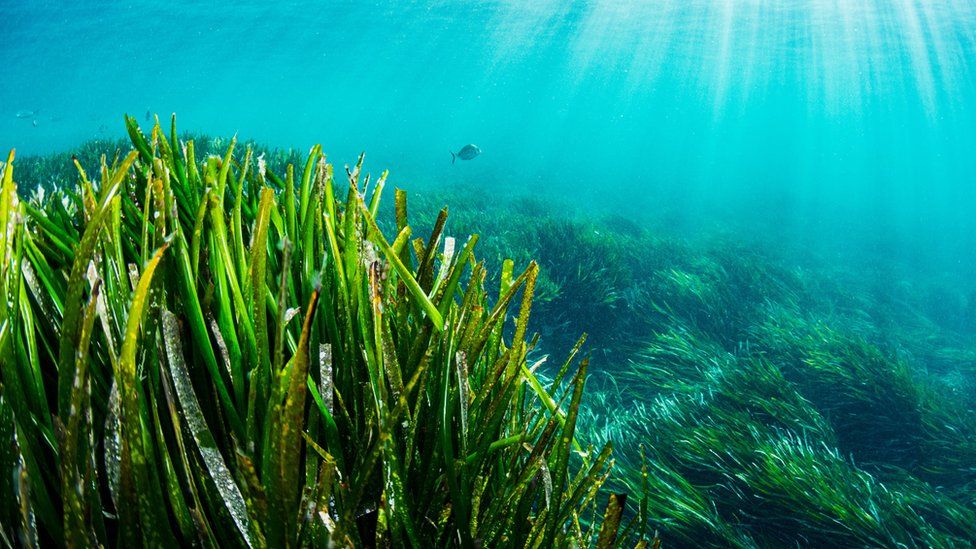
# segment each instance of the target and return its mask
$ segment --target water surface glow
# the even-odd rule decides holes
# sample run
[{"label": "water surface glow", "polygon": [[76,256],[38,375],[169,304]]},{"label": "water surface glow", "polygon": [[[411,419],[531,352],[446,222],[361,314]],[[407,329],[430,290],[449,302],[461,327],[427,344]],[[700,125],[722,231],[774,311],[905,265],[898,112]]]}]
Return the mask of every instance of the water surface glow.
[{"label": "water surface glow", "polygon": [[[488,188],[519,189],[580,199],[580,204],[619,207],[632,216],[668,208],[688,219],[726,215],[749,222],[773,219],[785,231],[827,239],[831,230],[865,221],[872,230],[940,243],[947,258],[972,248],[976,169],[976,3],[960,0],[812,0],[685,0],[566,2],[542,0],[534,2],[287,2],[281,3],[151,2],[4,2],[0,28],[0,60],[5,68],[0,95],[0,147],[34,153],[66,148],[90,137],[120,135],[120,113],[177,112],[185,129],[240,136],[303,149],[318,141],[340,165],[366,149],[374,166],[390,167],[399,185],[474,183]],[[486,153],[476,161],[452,168],[448,151],[475,141]],[[21,109],[38,111],[37,125],[13,115]]]}]

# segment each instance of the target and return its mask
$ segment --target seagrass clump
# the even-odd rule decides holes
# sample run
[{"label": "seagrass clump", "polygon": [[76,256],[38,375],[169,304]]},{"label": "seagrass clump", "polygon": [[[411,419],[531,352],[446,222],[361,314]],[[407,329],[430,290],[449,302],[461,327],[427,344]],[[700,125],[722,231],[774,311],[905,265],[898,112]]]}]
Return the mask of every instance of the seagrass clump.
[{"label": "seagrass clump", "polygon": [[609,471],[611,446],[591,449],[577,441],[576,426],[587,367],[575,350],[544,386],[525,357],[532,347],[528,323],[538,268],[533,262],[519,275],[511,261],[504,263],[497,290],[485,291],[486,267],[475,255],[476,235],[462,243],[444,234],[445,208],[427,238],[412,238],[405,193],[395,191],[395,233],[388,239],[377,223],[387,175],[371,179],[360,161],[337,177],[317,145],[304,163],[275,174],[264,157],[229,141],[222,155],[197,156],[193,140],[179,141],[174,122],[166,133],[157,122],[148,134],[126,117],[132,151],[102,161],[97,173],[88,175],[77,160],[77,184],[30,194],[31,182],[18,180],[13,152],[3,166],[0,194],[0,455],[0,542],[6,545],[275,547],[316,546],[549,546],[611,544],[643,534],[643,516],[624,525],[621,497],[599,511],[594,500]]}]

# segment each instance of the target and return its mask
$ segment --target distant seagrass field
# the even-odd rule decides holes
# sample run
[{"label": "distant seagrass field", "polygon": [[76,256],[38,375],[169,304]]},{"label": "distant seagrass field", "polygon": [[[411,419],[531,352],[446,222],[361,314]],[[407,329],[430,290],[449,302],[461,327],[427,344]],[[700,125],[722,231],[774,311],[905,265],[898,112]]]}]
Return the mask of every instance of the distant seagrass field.
[{"label": "distant seagrass field", "polygon": [[694,0],[651,2],[350,2],[0,3],[0,450],[0,546],[435,547],[972,547],[976,540],[976,161],[976,6],[964,1],[767,2]]}]

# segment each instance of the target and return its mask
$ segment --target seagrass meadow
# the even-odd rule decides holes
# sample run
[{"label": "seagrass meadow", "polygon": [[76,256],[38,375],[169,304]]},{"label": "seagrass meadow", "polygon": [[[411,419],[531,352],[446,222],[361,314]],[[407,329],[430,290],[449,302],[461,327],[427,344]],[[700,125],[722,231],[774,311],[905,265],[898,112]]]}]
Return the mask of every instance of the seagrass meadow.
[{"label": "seagrass meadow", "polygon": [[[212,140],[199,153],[194,139],[179,140],[174,124],[142,128],[126,117],[129,143],[91,144],[60,160],[27,159],[22,177],[13,151],[3,165],[0,205],[0,478],[0,542],[5,546],[405,547],[657,546],[639,494],[602,491],[611,472],[611,442],[595,448],[578,428],[588,363],[578,345],[562,349],[559,367],[542,371],[532,356],[536,343],[528,324],[539,273],[538,264],[505,262],[490,276],[476,249],[477,234],[463,241],[444,235],[447,209],[440,210],[427,234],[415,233],[408,222],[406,193],[385,191],[387,174],[371,178],[360,162],[337,174],[317,146],[303,158]],[[392,194],[393,207],[381,211],[381,198]]]},{"label": "seagrass meadow", "polygon": [[[485,241],[485,257],[535,257],[540,265],[534,313],[544,346],[577,330],[590,330],[591,376],[578,427],[590,441],[614,441],[616,465],[607,486],[616,493],[644,494],[641,509],[668,547],[972,547],[976,542],[976,345],[974,298],[964,292],[965,284],[942,273],[924,274],[887,256],[887,250],[857,250],[860,261],[833,259],[738,229],[686,238],[644,227],[617,216],[584,211],[571,215],[547,202],[500,201],[469,190],[449,194],[460,228],[497,236]],[[867,266],[882,271],[895,283],[879,285]]]},{"label": "seagrass meadow", "polygon": [[[142,128],[126,117],[127,140],[98,140],[55,155],[9,158],[3,169],[3,277],[0,425],[3,477],[0,540],[6,546],[202,546],[718,547],[972,547],[976,538],[976,306],[959,281],[860,250],[862,265],[726,230],[686,237],[615,213],[576,210],[530,196],[504,197],[471,186],[411,192],[385,191],[387,176],[370,177],[361,158],[337,176],[317,146],[307,154],[202,135],[178,135],[174,124]],[[900,283],[884,287],[864,275],[866,263]]]},{"label": "seagrass meadow", "polygon": [[976,549],[976,0],[207,0],[0,0],[0,549],[30,547],[697,549]]}]

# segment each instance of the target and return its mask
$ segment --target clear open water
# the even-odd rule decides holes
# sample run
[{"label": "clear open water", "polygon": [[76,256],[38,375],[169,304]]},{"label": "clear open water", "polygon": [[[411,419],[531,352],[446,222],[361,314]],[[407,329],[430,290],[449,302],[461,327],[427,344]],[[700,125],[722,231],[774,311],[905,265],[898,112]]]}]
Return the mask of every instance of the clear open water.
[{"label": "clear open water", "polygon": [[[122,136],[121,114],[177,113],[180,129],[217,135],[237,134],[273,145],[305,149],[318,141],[340,166],[365,150],[373,169],[390,168],[397,185],[470,185],[556,197],[580,208],[616,208],[627,215],[651,218],[665,211],[674,223],[735,222],[781,238],[812,243],[841,251],[883,246],[924,268],[971,270],[976,204],[976,3],[969,0],[706,0],[474,2],[194,2],[2,0],[0,12],[0,149],[16,147],[21,155],[62,150],[93,137]],[[473,161],[452,165],[449,152],[471,142],[485,152]],[[37,112],[19,119],[18,111]]]}]

